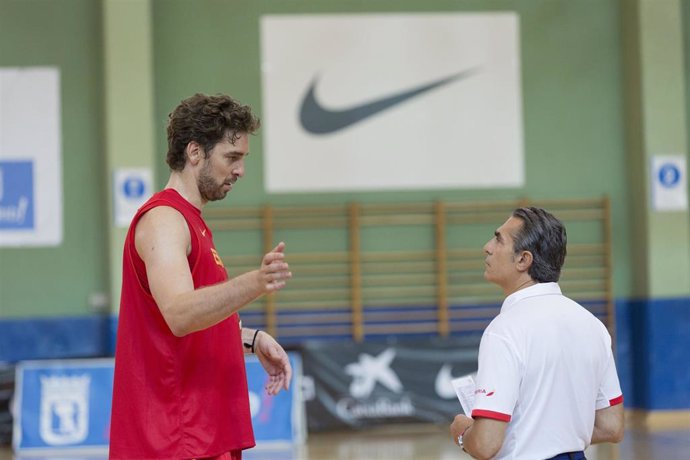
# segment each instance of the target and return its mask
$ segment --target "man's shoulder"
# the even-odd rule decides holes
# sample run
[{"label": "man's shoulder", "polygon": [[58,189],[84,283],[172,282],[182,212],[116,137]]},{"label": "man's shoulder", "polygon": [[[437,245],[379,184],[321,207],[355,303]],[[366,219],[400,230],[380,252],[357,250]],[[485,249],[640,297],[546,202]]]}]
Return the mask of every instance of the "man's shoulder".
[{"label": "man's shoulder", "polygon": [[485,330],[484,334],[504,335],[508,335],[512,330],[516,329],[521,322],[523,317],[519,315],[512,314],[512,312],[501,312],[494,318],[491,321]]},{"label": "man's shoulder", "polygon": [[180,210],[173,206],[164,202],[160,202],[143,211],[140,215],[137,227],[138,228],[144,224],[148,225],[153,224],[157,225],[164,224],[172,224],[184,222],[185,218],[183,214]]},{"label": "man's shoulder", "polygon": [[137,248],[151,244],[155,241],[164,240],[168,240],[177,238],[186,243],[189,238],[189,232],[187,222],[183,214],[176,209],[165,204],[161,204],[153,207],[140,214],[132,229]]}]

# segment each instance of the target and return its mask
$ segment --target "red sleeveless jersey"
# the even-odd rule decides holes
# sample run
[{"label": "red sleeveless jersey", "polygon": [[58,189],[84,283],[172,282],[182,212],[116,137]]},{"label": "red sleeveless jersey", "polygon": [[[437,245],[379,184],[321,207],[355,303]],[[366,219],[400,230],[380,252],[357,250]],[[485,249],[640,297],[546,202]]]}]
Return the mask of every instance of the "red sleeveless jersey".
[{"label": "red sleeveless jersey", "polygon": [[171,188],[155,194],[137,213],[130,224],[124,247],[122,289],[115,357],[115,373],[111,422],[110,459],[179,459],[217,456],[230,451],[254,446],[240,327],[237,313],[210,328],[178,338],[172,334],[150,292],[145,267],[135,248],[135,228],[142,215],[156,206],[169,206],[181,213],[187,222],[191,237],[191,252],[188,259],[195,289],[225,281],[227,273],[214,247],[211,233],[201,216],[201,212]]}]

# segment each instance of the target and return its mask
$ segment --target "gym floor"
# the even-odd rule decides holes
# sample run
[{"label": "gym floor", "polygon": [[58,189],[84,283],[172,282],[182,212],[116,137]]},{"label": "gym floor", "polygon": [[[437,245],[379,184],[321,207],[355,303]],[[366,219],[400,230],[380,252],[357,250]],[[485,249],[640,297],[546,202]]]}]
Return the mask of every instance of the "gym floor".
[{"label": "gym floor", "polygon": [[[435,460],[468,459],[472,458],[452,443],[446,426],[431,425],[397,425],[373,429],[363,432],[339,432],[310,434],[306,445],[289,449],[252,449],[243,455],[243,460]],[[607,445],[595,446],[587,450],[587,460],[629,460],[690,459],[690,428],[649,432],[631,428],[626,431],[625,440],[618,446]],[[11,454],[11,448],[0,448],[0,460],[19,460]],[[39,457],[43,460],[69,460],[63,456]],[[80,460],[105,460],[105,457],[95,457],[89,456]],[[33,455],[30,459],[38,459]]]}]

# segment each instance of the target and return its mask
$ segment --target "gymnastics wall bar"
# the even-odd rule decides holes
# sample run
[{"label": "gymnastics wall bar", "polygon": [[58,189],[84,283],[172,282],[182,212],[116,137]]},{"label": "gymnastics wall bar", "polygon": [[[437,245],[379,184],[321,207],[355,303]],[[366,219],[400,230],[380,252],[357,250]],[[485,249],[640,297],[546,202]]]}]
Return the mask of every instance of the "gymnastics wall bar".
[{"label": "gymnastics wall bar", "polygon": [[582,303],[601,319],[614,335],[610,206],[608,197],[593,199],[551,200],[521,200],[472,203],[443,201],[410,203],[354,203],[331,206],[264,206],[260,208],[210,208],[204,211],[218,249],[231,276],[257,268],[264,254],[282,240],[287,242],[286,254],[294,277],[285,289],[265,297],[242,310],[244,324],[265,328],[276,337],[299,340],[315,337],[348,337],[358,342],[371,335],[427,334],[442,336],[461,333],[480,333],[499,311],[503,296],[499,289],[483,279],[483,246],[516,207],[529,205],[542,207],[552,212],[564,222],[568,231],[568,253],[560,284],[566,294]]}]

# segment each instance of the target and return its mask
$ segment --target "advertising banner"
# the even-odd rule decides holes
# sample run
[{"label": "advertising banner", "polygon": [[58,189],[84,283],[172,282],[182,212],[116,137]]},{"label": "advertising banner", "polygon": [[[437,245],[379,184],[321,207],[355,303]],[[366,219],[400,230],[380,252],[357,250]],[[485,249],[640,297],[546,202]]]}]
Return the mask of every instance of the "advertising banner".
[{"label": "advertising banner", "polygon": [[12,400],[14,385],[14,366],[7,363],[0,362],[0,444],[2,446],[11,444],[12,434],[12,418],[10,410],[10,405]]},{"label": "advertising banner", "polygon": [[63,230],[63,212],[61,142],[60,74],[58,68],[42,67],[0,68],[0,246],[57,246],[62,242]]},{"label": "advertising banner", "polygon": [[453,378],[476,372],[479,336],[465,339],[432,339],[420,341],[388,343],[382,342],[354,343],[309,343],[302,349],[308,431],[317,431],[350,427],[358,428],[395,423],[417,423],[421,422],[448,423],[462,410],[451,382]]},{"label": "advertising banner", "polygon": [[29,361],[18,364],[16,370],[15,393],[15,413],[13,437],[14,452],[26,454],[30,453],[43,454],[58,452],[63,455],[74,453],[107,453],[114,367],[112,358],[91,360]]},{"label": "advertising banner", "polygon": [[255,356],[247,356],[246,365],[252,423],[257,444],[256,448],[269,447],[273,448],[282,445],[300,444],[306,441],[306,432],[305,413],[301,389],[302,366],[300,355],[293,353],[288,353],[293,372],[293,378],[289,390],[283,390],[275,396],[269,396],[264,389],[268,376]]},{"label": "advertising banner", "polygon": [[[114,359],[24,361],[16,366],[13,441],[13,446],[16,453],[26,457],[32,456],[107,455],[109,442],[110,420],[114,366]],[[263,389],[267,376],[258,360],[252,356],[247,356],[246,365],[252,419],[257,447],[280,447],[304,442],[306,435],[304,409],[301,394],[301,361],[298,355],[290,353],[289,357],[293,368],[293,379],[289,391],[283,391],[275,396],[268,396]]]},{"label": "advertising banner", "polygon": [[325,14],[269,15],[261,17],[261,44],[264,135],[264,180],[268,193],[324,191],[364,191],[455,188],[521,187],[524,182],[522,99],[520,70],[519,17],[515,12],[451,13],[435,14]]}]

